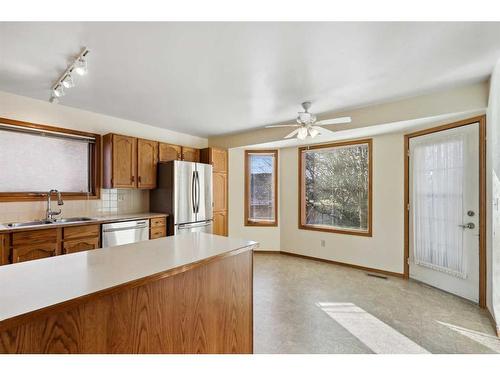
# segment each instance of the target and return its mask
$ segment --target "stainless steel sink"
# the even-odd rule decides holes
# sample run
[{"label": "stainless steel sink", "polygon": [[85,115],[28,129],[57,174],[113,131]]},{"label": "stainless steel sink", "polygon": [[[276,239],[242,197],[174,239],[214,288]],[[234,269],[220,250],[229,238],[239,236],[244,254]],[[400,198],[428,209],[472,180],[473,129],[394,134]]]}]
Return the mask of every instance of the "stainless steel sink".
[{"label": "stainless steel sink", "polygon": [[23,222],[10,223],[4,224],[8,227],[14,228],[21,227],[32,226],[43,225],[63,223],[85,222],[94,220],[94,219],[87,217],[74,217],[70,218],[64,218],[58,219],[54,221],[44,220],[37,220],[35,221]]},{"label": "stainless steel sink", "polygon": [[56,219],[54,223],[64,223],[81,222],[90,221],[95,220],[95,219],[87,217],[74,217],[70,218],[66,218]]}]

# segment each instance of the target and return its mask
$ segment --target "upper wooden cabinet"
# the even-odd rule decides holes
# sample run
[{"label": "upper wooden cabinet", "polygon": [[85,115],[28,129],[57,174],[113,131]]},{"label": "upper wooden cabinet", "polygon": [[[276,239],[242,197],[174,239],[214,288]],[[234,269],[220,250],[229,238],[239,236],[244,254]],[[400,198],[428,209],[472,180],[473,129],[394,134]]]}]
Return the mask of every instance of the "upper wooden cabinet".
[{"label": "upper wooden cabinet", "polygon": [[130,137],[116,134],[108,134],[103,137],[103,188],[134,188],[151,189],[156,187],[156,167],[158,159],[158,142]]},{"label": "upper wooden cabinet", "polygon": [[152,189],[156,187],[157,164],[158,160],[158,142],[141,139],[138,139],[137,158],[137,187],[144,189]]},{"label": "upper wooden cabinet", "polygon": [[200,158],[201,162],[211,164],[213,167],[213,172],[227,173],[228,169],[228,154],[227,150],[216,148],[211,147],[211,148],[202,149]]},{"label": "upper wooden cabinet", "polygon": [[170,144],[164,143],[159,143],[159,161],[161,162],[165,162],[175,160],[181,160],[182,158],[182,147],[177,145]]},{"label": "upper wooden cabinet", "polygon": [[136,176],[137,162],[137,140],[136,138],[115,134],[108,134],[103,137],[103,188],[133,188],[137,186]]},{"label": "upper wooden cabinet", "polygon": [[182,147],[182,160],[187,161],[196,162],[200,162],[200,150],[195,148],[187,147]]}]

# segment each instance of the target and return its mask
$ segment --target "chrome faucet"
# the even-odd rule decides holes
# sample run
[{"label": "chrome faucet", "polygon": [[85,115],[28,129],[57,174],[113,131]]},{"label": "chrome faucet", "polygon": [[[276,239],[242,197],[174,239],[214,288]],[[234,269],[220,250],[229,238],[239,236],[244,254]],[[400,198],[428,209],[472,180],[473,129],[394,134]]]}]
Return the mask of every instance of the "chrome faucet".
[{"label": "chrome faucet", "polygon": [[61,193],[57,190],[56,189],[52,189],[48,192],[47,197],[46,221],[54,221],[54,216],[57,215],[61,214],[61,209],[60,209],[56,211],[52,211],[51,206],[51,197],[52,193],[56,193],[57,195],[57,202],[59,206],[63,205],[64,203],[62,199]]}]

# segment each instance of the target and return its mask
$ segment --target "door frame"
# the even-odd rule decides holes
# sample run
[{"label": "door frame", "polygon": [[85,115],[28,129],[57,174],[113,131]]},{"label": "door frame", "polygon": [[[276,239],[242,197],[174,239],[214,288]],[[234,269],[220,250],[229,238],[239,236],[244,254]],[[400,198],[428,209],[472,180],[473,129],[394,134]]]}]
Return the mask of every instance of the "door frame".
[{"label": "door frame", "polygon": [[410,156],[409,143],[410,139],[416,137],[473,124],[474,123],[479,123],[479,307],[486,308],[486,274],[487,270],[486,259],[486,116],[482,115],[471,118],[415,132],[404,135],[404,236],[404,278],[409,280],[409,206],[410,202],[409,195],[409,160]]}]

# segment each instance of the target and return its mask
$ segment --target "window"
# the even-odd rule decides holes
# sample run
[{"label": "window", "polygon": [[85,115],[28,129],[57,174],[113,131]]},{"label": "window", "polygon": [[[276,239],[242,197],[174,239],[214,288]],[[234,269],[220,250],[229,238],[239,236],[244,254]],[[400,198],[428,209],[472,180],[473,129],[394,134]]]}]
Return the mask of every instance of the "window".
[{"label": "window", "polygon": [[371,156],[372,141],[369,139],[365,140],[299,148],[300,193],[300,216],[299,227],[303,229],[318,230],[367,236],[371,236],[372,229],[371,216],[372,206],[371,177],[372,173]]},{"label": "window", "polygon": [[277,166],[278,154],[277,150],[251,150],[253,151],[246,150],[245,156],[245,225],[250,226],[277,226],[278,221],[277,214]]},{"label": "window", "polygon": [[0,201],[41,200],[50,189],[56,189],[62,192],[65,198],[98,198],[98,189],[100,136],[98,135],[4,119],[0,119],[0,168],[2,176],[0,180]]}]

